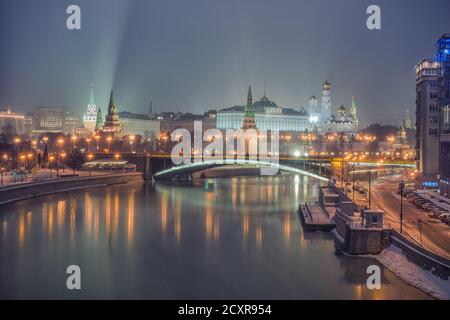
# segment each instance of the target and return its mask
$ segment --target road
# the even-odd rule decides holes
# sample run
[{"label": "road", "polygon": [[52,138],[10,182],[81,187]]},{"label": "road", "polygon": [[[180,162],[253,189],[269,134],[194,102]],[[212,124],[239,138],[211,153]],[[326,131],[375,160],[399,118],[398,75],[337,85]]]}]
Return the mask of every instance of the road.
[{"label": "road", "polygon": [[[427,217],[427,212],[418,209],[405,198],[403,200],[403,235],[411,239],[420,244],[420,234],[417,222],[418,218],[423,221],[422,236],[422,245],[429,250],[443,256],[450,258],[450,226],[436,219]],[[373,181],[371,189],[371,207],[374,209],[380,209],[385,211],[385,224],[390,224],[395,230],[400,231],[400,195],[397,194],[400,176],[387,176]],[[361,205],[368,205],[368,199],[358,194],[355,194],[355,201]]]}]

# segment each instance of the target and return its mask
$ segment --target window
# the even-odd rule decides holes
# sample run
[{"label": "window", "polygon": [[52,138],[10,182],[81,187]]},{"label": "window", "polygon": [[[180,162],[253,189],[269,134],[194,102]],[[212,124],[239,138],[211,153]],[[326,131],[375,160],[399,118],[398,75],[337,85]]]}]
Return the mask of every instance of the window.
[{"label": "window", "polygon": [[438,129],[429,129],[429,135],[436,136],[438,135]]},{"label": "window", "polygon": [[437,92],[430,92],[430,99],[437,99],[439,96]]},{"label": "window", "polygon": [[439,106],[434,104],[433,104],[429,106],[429,111],[432,112],[438,112],[439,110]]},{"label": "window", "polygon": [[430,87],[439,87],[439,82],[437,81],[430,81]]}]

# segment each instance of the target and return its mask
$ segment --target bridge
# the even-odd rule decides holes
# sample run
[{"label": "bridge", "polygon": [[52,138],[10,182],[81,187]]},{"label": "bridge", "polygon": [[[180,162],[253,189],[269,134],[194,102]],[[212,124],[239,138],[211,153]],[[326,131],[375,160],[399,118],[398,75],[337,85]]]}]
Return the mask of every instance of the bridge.
[{"label": "bridge", "polygon": [[314,173],[293,167],[294,166],[283,165],[279,163],[274,163],[266,161],[262,161],[245,159],[221,159],[217,160],[208,160],[196,163],[184,164],[172,167],[158,172],[154,174],[154,178],[156,181],[179,180],[188,180],[192,179],[192,173],[195,172],[219,167],[240,165],[245,166],[251,165],[261,169],[266,168],[271,168],[275,174],[280,171],[284,171],[312,177],[324,181],[328,181],[328,179],[324,177]]},{"label": "bridge", "polygon": [[[247,157],[247,159],[237,158],[232,159],[203,156],[202,162],[195,162],[192,156],[190,164],[175,165],[172,161],[170,154],[133,153],[120,154],[120,158],[135,164],[138,171],[143,172],[146,180],[152,180],[167,181],[181,179],[189,179],[193,173],[209,169],[226,166],[235,165],[242,166],[247,165],[263,167],[269,167],[288,172],[310,176],[320,179],[329,179],[333,175],[339,174],[343,165],[348,166],[356,165],[361,169],[380,165],[375,161],[346,161],[340,158],[314,157],[298,157],[280,156],[277,163],[268,161],[260,160],[256,157]],[[413,162],[395,161],[387,161],[383,163],[383,167],[413,166]],[[115,154],[96,154],[95,159],[113,158]]]}]

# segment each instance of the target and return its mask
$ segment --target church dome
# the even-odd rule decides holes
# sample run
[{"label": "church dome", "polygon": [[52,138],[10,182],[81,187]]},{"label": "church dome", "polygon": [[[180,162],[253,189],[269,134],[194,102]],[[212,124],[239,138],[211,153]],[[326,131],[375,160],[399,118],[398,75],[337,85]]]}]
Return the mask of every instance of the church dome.
[{"label": "church dome", "polygon": [[338,108],[338,112],[341,113],[345,113],[346,111],[346,107],[345,109],[344,105],[342,105]]},{"label": "church dome", "polygon": [[263,109],[268,107],[272,108],[276,108],[278,107],[275,102],[274,102],[270,100],[265,96],[264,95],[261,99],[253,104],[255,110],[260,108]]}]

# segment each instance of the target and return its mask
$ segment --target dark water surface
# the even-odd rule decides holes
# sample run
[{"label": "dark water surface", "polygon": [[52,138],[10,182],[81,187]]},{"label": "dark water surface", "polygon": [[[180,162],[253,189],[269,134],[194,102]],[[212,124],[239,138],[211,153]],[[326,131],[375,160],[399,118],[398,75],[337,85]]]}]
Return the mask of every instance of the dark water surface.
[{"label": "dark water surface", "polygon": [[[217,299],[417,299],[428,297],[383,268],[382,290],[368,290],[365,286],[367,265],[378,264],[374,259],[336,255],[333,235],[320,233],[303,233],[296,210],[299,202],[312,201],[318,196],[318,182],[310,178],[290,175],[270,177],[249,177],[201,181],[189,185],[151,184],[132,184],[62,193],[0,207],[0,298],[61,298],[65,299],[90,298]],[[69,291],[66,287],[66,267],[77,264],[81,269],[81,291]]]}]

